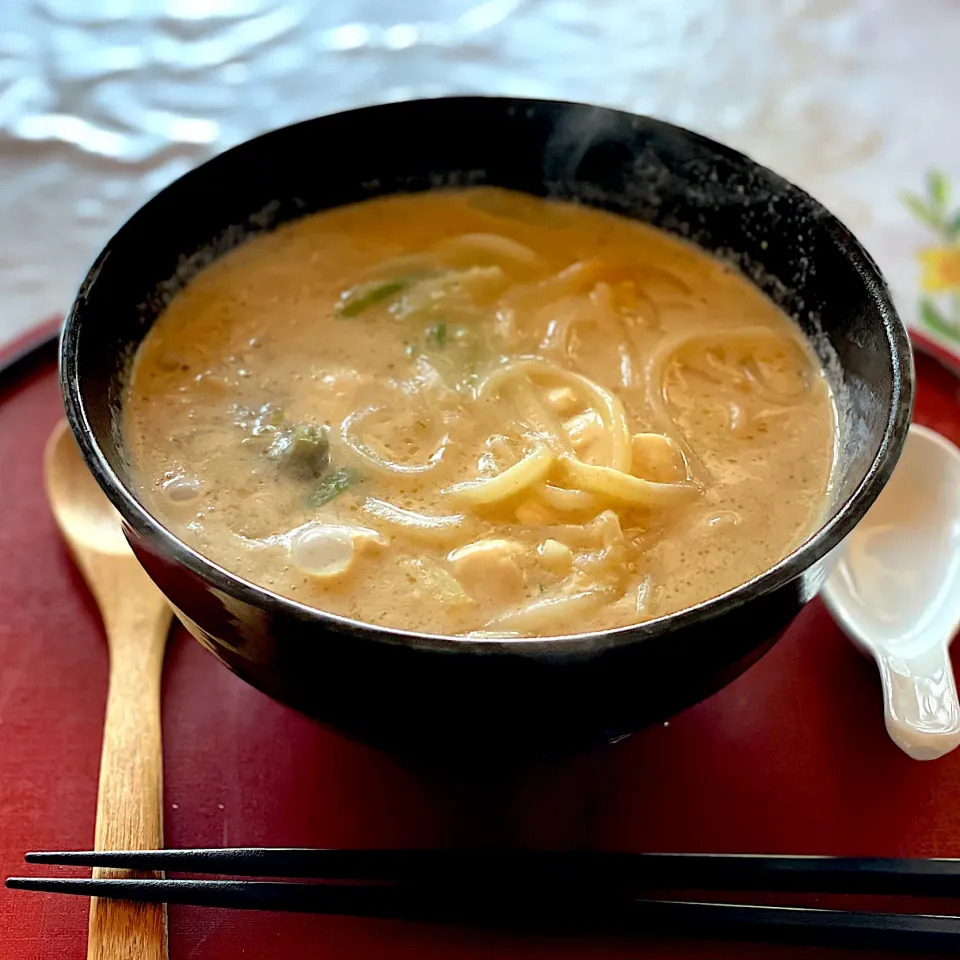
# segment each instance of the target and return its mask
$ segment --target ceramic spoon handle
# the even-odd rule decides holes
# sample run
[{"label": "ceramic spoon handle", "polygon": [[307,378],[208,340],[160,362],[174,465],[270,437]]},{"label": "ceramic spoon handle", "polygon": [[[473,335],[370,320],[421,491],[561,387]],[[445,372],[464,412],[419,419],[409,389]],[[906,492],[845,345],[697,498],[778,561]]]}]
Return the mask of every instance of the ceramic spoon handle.
[{"label": "ceramic spoon handle", "polygon": [[907,657],[900,657],[890,653],[881,654],[878,658],[884,695],[886,728],[892,740],[911,757],[921,760],[934,759],[944,755],[960,744],[960,708],[954,676],[946,645],[940,645],[923,653]]}]

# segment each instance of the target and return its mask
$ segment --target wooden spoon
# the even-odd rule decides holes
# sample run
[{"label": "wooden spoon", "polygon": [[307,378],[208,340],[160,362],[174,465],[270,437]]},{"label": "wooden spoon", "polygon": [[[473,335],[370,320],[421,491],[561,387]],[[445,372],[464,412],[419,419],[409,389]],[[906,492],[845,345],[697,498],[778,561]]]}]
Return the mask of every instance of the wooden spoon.
[{"label": "wooden spoon", "polygon": [[[53,431],[45,450],[45,480],[48,499],[56,521],[98,605],[105,625],[110,659],[109,682],[99,780],[94,847],[99,850],[163,848],[160,689],[164,653],[171,617],[169,605],[138,563],[123,536],[120,517],[90,473],[65,422]],[[167,908],[160,904],[143,904],[95,898],[91,900],[87,960],[167,960]],[[131,871],[94,869],[94,877],[134,876]]]}]

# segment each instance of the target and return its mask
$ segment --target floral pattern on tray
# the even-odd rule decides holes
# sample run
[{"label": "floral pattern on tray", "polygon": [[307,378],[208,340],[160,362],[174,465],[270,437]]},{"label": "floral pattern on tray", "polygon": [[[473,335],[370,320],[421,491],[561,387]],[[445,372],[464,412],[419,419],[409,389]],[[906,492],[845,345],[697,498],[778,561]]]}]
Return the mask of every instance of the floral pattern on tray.
[{"label": "floral pattern on tray", "polygon": [[919,251],[917,258],[921,267],[920,283],[919,320],[923,329],[949,341],[960,349],[960,207],[952,206],[951,182],[944,173],[935,170],[928,173],[924,193],[904,191],[902,199],[914,216],[929,229],[935,239],[932,245]]}]

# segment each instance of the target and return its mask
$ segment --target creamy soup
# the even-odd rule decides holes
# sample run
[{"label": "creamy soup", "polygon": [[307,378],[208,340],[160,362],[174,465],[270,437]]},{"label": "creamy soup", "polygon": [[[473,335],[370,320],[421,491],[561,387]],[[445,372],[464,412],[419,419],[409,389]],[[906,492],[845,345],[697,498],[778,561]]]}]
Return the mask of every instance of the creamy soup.
[{"label": "creamy soup", "polygon": [[207,268],[172,299],[136,355],[125,401],[125,439],[138,495],[147,508],[186,543],[231,572],[305,604],[374,624],[446,635],[555,636],[620,626],[669,613],[723,593],[769,568],[809,536],[823,515],[834,452],[835,419],[831,394],[818,362],[794,324],[735,270],[670,235],[610,213],[488,188],[386,197],[317,214],[251,239]]}]

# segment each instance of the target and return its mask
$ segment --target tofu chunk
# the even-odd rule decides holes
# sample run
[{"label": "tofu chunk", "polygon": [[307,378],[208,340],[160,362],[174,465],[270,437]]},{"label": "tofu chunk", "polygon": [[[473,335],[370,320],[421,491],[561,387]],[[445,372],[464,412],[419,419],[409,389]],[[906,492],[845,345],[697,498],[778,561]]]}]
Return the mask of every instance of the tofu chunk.
[{"label": "tofu chunk", "polygon": [[537,546],[537,555],[541,563],[552,572],[562,574],[568,572],[572,564],[573,556],[572,550],[568,546],[553,539],[546,539]]},{"label": "tofu chunk", "polygon": [[687,478],[686,466],[682,452],[676,443],[664,435],[655,433],[640,433],[632,436],[632,473],[637,477],[654,482],[667,483],[679,482]]},{"label": "tofu chunk", "polygon": [[525,553],[524,548],[513,540],[492,538],[477,541],[452,551],[447,557],[458,580],[471,596],[478,601],[501,604],[519,599],[523,593],[525,578],[520,563]]}]

